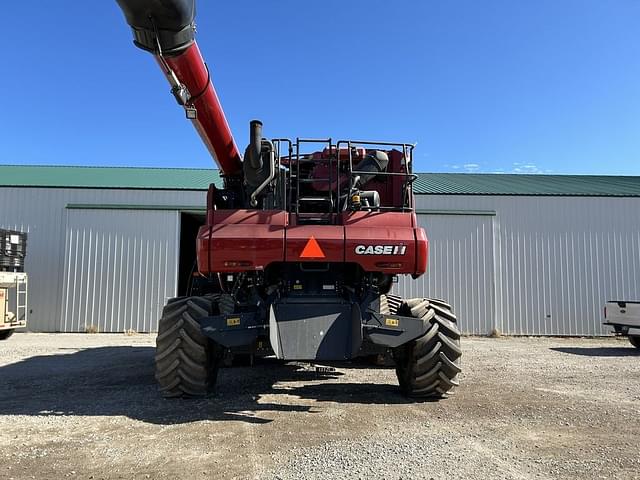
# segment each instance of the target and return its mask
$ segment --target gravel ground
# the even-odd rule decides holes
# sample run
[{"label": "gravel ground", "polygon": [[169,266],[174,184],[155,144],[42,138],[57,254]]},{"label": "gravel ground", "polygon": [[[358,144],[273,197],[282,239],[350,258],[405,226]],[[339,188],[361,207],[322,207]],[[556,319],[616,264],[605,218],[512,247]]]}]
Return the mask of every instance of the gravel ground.
[{"label": "gravel ground", "polygon": [[222,370],[217,394],[206,400],[162,400],[156,392],[152,362],[154,337],[145,335],[17,334],[0,346],[0,478],[91,478],[216,478],[303,479],[350,478],[375,479],[546,479],[640,479],[640,352],[621,339],[463,338],[463,384],[454,396],[439,402],[410,403],[398,394],[393,370],[356,367],[320,377],[309,367],[266,361],[255,367]]}]

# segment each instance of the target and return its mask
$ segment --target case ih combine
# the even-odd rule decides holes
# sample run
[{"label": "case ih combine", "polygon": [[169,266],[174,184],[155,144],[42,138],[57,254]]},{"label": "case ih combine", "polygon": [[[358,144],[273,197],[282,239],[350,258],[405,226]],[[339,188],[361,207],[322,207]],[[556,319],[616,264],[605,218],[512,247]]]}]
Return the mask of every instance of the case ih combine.
[{"label": "case ih combine", "polygon": [[206,395],[214,385],[218,369],[228,354],[274,355],[279,359],[301,361],[343,361],[391,352],[402,392],[411,397],[442,397],[458,384],[460,349],[458,327],[450,306],[442,301],[419,298],[403,299],[389,293],[397,275],[422,276],[426,271],[428,242],[414,211],[412,160],[412,144],[322,139],[265,139],[260,121],[251,121],[249,145],[241,157],[194,37],[195,0],[117,0],[133,32],[135,45],[153,54],[171,86],[171,92],[184,109],[219,167],[225,187],[209,186],[206,221],[197,234],[197,277],[188,296],[169,300],[160,319],[156,355],[156,378],[165,397]]}]

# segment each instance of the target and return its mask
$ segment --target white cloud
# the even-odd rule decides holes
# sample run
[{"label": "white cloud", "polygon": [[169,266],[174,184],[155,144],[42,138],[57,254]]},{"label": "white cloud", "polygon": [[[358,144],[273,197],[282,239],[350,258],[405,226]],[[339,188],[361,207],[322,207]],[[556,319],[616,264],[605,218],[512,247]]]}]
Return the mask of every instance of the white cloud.
[{"label": "white cloud", "polygon": [[482,173],[505,174],[511,173],[522,174],[547,174],[554,173],[554,170],[540,168],[539,166],[532,162],[513,162],[510,167],[495,167],[490,170],[488,167],[483,167],[481,163],[469,162],[462,164],[444,164],[444,166],[447,170],[454,171],[462,171],[466,173]]},{"label": "white cloud", "polygon": [[530,162],[531,163],[514,162],[512,170],[513,173],[530,174],[535,174],[550,173],[552,170],[544,170],[540,168],[535,164]]}]

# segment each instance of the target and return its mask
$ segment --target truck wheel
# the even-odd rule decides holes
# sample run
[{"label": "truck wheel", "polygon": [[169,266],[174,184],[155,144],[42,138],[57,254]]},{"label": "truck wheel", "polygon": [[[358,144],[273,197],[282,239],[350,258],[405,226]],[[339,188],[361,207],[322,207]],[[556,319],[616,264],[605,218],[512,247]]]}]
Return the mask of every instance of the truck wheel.
[{"label": "truck wheel", "polygon": [[198,319],[217,313],[218,307],[218,294],[198,297],[182,297],[170,300],[164,308],[159,324],[155,358],[156,372],[155,376],[159,384],[159,388],[164,397],[192,397],[205,396],[214,386],[218,370],[221,351],[216,344],[202,333]]},{"label": "truck wheel", "polygon": [[8,339],[14,332],[14,329],[7,329],[9,330],[4,330],[0,331],[0,341]]},{"label": "truck wheel", "polygon": [[629,340],[632,345],[637,348],[640,349],[640,336],[628,336]]},{"label": "truck wheel", "polygon": [[461,371],[460,360],[462,353],[460,346],[460,334],[456,322],[456,318],[449,305],[441,300],[416,298],[404,300],[394,299],[388,303],[398,305],[396,312],[389,312],[422,319],[427,325],[427,332],[421,337],[407,344],[397,348],[393,351],[397,375],[401,390],[404,395],[415,398],[443,397],[459,384],[458,375]]}]

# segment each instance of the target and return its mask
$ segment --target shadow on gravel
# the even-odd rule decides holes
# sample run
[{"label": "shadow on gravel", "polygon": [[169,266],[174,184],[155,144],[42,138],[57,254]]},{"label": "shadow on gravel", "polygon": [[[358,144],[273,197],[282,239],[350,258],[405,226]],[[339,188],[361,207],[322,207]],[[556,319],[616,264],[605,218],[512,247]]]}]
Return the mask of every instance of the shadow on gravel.
[{"label": "shadow on gravel", "polygon": [[640,351],[632,346],[627,347],[552,347],[551,350],[581,356],[604,357],[615,357],[636,356],[640,356]]},{"label": "shadow on gravel", "polygon": [[315,372],[302,370],[297,366],[274,361],[264,360],[254,367],[222,369],[219,375],[217,393],[207,399],[163,399],[159,394],[154,376],[153,347],[129,347],[119,346],[93,348],[70,352],[65,349],[54,355],[32,357],[16,363],[0,367],[0,415],[60,416],[65,415],[121,416],[156,424],[179,424],[204,420],[221,421],[231,420],[252,423],[270,423],[270,419],[259,417],[261,412],[313,412],[309,406],[263,403],[258,403],[261,394],[273,392],[273,385],[278,381],[294,380],[299,381],[322,378],[338,378],[334,375],[318,376]]},{"label": "shadow on gravel", "polygon": [[[153,355],[155,350],[152,346],[137,347],[115,346],[79,350],[62,348],[56,354],[32,357],[13,364],[0,367],[0,415],[61,416],[65,415],[92,416],[124,416],[149,423],[168,425],[194,422],[203,420],[220,421],[232,420],[258,424],[272,422],[270,418],[261,418],[260,413],[277,412],[301,412],[314,413],[311,406],[259,402],[263,394],[283,394],[311,400],[363,404],[396,404],[413,403],[402,397],[396,385],[330,382],[343,374],[334,372],[320,374],[296,364],[288,364],[272,359],[261,359],[252,367],[237,367],[221,369],[216,394],[204,399],[163,399],[158,391],[154,375]],[[323,380],[298,387],[273,387],[278,382],[308,382]],[[371,365],[353,363],[348,368],[377,368]]]},{"label": "shadow on gravel", "polygon": [[359,404],[412,404],[432,402],[438,402],[438,399],[408,399],[402,396],[398,386],[385,384],[359,383],[324,383],[320,384],[306,385],[288,389],[287,393],[305,399],[312,399],[321,402],[327,402]]}]

